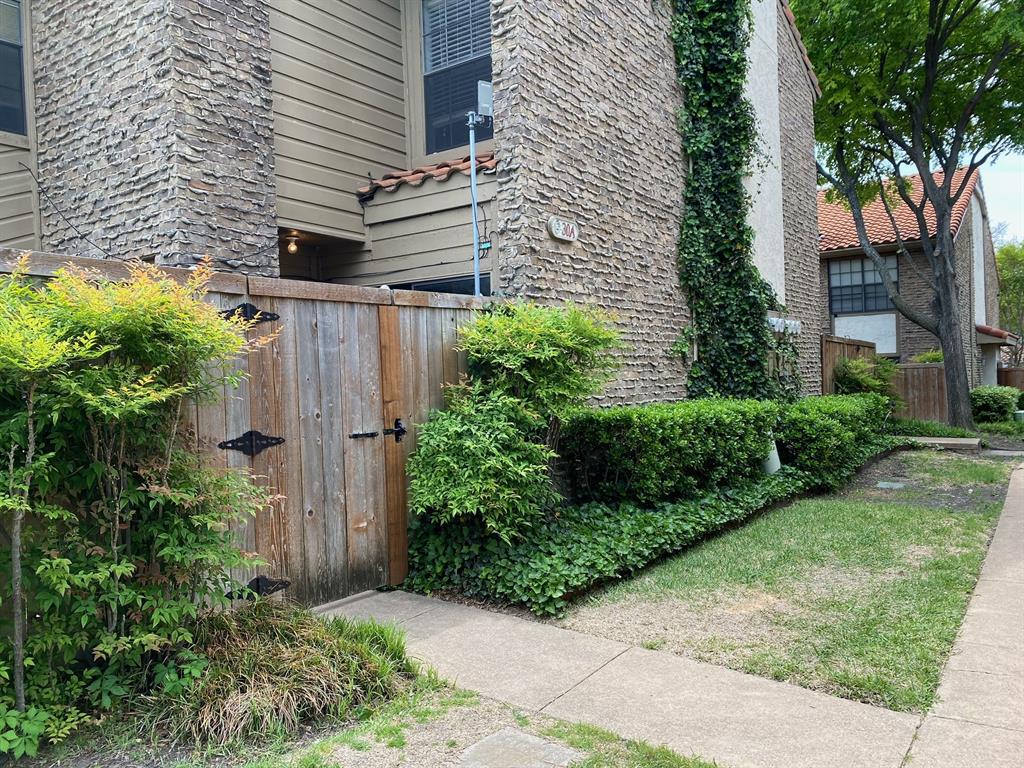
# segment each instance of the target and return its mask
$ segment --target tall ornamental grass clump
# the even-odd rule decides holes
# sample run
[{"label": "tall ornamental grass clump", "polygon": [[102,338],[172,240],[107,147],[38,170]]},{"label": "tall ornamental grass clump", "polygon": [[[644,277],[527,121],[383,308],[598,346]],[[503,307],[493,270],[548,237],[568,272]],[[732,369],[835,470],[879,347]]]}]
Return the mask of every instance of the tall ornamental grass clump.
[{"label": "tall ornamental grass clump", "polygon": [[261,508],[266,500],[245,475],[204,467],[194,447],[181,437],[187,403],[214,401],[223,386],[238,383],[233,360],[247,349],[245,321],[221,318],[216,308],[202,300],[211,271],[202,266],[181,284],[148,266],[132,265],[127,280],[114,282],[71,268],[36,286],[21,267],[0,279],[0,535],[0,592],[4,606],[0,645],[0,753],[33,754],[41,739],[60,740],[95,713],[111,709],[127,696],[152,687],[154,663],[192,644],[203,612],[228,605],[224,594],[236,588],[226,572],[249,561],[236,545],[229,526]]}]

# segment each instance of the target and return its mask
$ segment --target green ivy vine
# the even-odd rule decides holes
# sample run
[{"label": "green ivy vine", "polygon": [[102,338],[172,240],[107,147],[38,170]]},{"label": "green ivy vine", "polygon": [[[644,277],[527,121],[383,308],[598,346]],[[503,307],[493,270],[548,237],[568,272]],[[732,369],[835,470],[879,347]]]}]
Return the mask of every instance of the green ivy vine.
[{"label": "green ivy vine", "polygon": [[744,93],[748,67],[747,52],[752,32],[751,0],[673,0],[671,34],[685,105],[679,120],[684,149],[690,162],[678,251],[681,283],[688,296],[697,354],[690,371],[689,396],[773,399],[781,395],[779,382],[768,366],[776,340],[767,323],[768,312],[778,307],[773,288],[762,278],[753,261],[754,233],[747,221],[751,202],[743,183],[755,156],[757,138],[754,108]]}]

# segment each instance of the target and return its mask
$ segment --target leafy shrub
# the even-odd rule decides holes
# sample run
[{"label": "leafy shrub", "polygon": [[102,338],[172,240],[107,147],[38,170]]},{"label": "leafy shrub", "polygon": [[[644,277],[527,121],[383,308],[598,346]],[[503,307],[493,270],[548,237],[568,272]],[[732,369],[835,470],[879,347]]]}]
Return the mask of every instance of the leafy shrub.
[{"label": "leafy shrub", "polygon": [[698,400],[678,403],[594,409],[577,412],[567,421],[562,437],[563,457],[576,499],[612,502],[628,500],[641,505],[689,498],[698,493],[741,481],[759,473],[762,462],[772,448],[771,432],[779,413],[778,406],[770,402],[729,400]]},{"label": "leafy shrub", "polygon": [[886,423],[890,406],[881,395],[866,395],[809,397],[788,408],[782,418],[777,436],[782,461],[807,473],[814,478],[814,486],[820,488],[834,488],[839,486],[861,466],[868,456],[878,452],[881,445],[885,444]]},{"label": "leafy shrub", "polygon": [[431,414],[429,421],[420,428],[416,450],[409,460],[410,490],[410,511],[415,515],[429,518],[440,524],[455,522],[463,524],[472,519],[483,520],[485,532],[509,540],[541,520],[547,509],[559,499],[550,482],[548,464],[555,453],[528,437],[536,432],[538,417],[527,412],[519,400],[497,391],[483,392],[476,388],[455,388],[448,391],[449,409]]},{"label": "leafy shrub", "polygon": [[301,726],[341,721],[358,711],[385,701],[399,691],[414,671],[406,656],[403,634],[394,627],[318,617],[305,609],[275,600],[260,600],[237,610],[206,615],[196,629],[195,652],[186,652],[156,667],[156,688],[149,702],[153,723],[166,729],[173,737],[199,744],[225,744],[297,735]]},{"label": "leafy shrub", "polygon": [[911,362],[924,364],[933,363],[944,363],[944,353],[938,349],[933,349],[915,355],[911,358]]},{"label": "leafy shrub", "polygon": [[619,345],[619,337],[608,316],[596,309],[568,304],[563,307],[551,307],[521,302],[501,304],[478,316],[460,331],[460,347],[467,355],[471,378],[486,390],[492,390],[517,399],[546,420],[560,417],[598,392],[618,366],[614,351]]},{"label": "leafy shrub", "polygon": [[410,504],[412,514],[442,524],[468,525],[475,520],[482,523],[481,536],[494,535],[509,541],[538,522],[559,497],[553,486],[550,469],[558,441],[562,415],[595,393],[614,368],[613,352],[619,337],[606,316],[594,310],[569,305],[563,308],[520,303],[501,305],[479,315],[460,331],[460,344],[469,357],[471,381],[449,391],[450,410],[434,412],[420,430],[417,447],[410,460],[411,495]]},{"label": "leafy shrub", "polygon": [[562,510],[545,525],[512,542],[483,536],[479,526],[441,527],[426,519],[415,519],[410,530],[410,587],[425,592],[452,588],[471,596],[524,605],[538,615],[561,615],[573,597],[598,584],[628,575],[662,556],[675,552],[707,535],[805,489],[809,480],[801,473],[787,468],[778,474],[719,490],[702,498],[644,509],[630,504],[610,505],[594,503]]},{"label": "leafy shrub", "polygon": [[980,423],[976,426],[980,432],[984,433],[1009,437],[1017,437],[1024,438],[1024,422],[1012,421],[1007,421],[1003,422]]},{"label": "leafy shrub", "polygon": [[833,376],[835,394],[856,394],[873,393],[895,400],[893,381],[898,371],[897,364],[888,358],[876,356],[870,359],[856,358],[844,358],[836,365]]},{"label": "leafy shrub", "polygon": [[[210,401],[213,393],[238,380],[231,372],[233,359],[246,350],[245,322],[224,320],[202,297],[211,270],[202,267],[181,285],[149,267],[131,266],[129,279],[118,284],[78,271],[65,271],[37,287],[20,271],[0,279],[0,513],[10,524],[11,545],[0,548],[0,564],[13,578],[1,582],[13,616],[28,623],[0,636],[0,675],[8,682],[0,692],[0,708],[26,711],[14,732],[36,740],[40,721],[46,738],[59,741],[93,712],[112,709],[121,698],[148,687],[147,669],[153,661],[191,643],[201,610],[226,605],[225,593],[235,587],[226,570],[250,562],[238,548],[229,526],[264,506],[265,496],[243,475],[207,468],[179,435],[185,399]],[[29,751],[25,741],[5,748]],[[36,712],[31,730],[23,719]]]},{"label": "leafy shrub", "polygon": [[1002,422],[1012,420],[1017,407],[1019,392],[1015,387],[983,386],[972,390],[971,397],[972,413],[976,422]]},{"label": "leafy shrub", "polygon": [[975,437],[975,433],[967,429],[951,426],[940,422],[912,419],[893,419],[888,424],[888,433],[894,435],[925,437],[933,437],[968,438]]},{"label": "leafy shrub", "polygon": [[1024,390],[1020,390],[1017,403],[1017,410],[1024,410]]}]

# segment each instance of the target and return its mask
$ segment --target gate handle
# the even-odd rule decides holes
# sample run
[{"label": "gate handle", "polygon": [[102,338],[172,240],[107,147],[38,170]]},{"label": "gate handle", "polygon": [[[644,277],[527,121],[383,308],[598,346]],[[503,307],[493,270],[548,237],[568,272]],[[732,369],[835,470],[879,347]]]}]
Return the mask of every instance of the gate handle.
[{"label": "gate handle", "polygon": [[400,418],[395,420],[394,424],[394,428],[386,429],[383,432],[384,435],[394,435],[396,443],[400,443],[408,431]]}]

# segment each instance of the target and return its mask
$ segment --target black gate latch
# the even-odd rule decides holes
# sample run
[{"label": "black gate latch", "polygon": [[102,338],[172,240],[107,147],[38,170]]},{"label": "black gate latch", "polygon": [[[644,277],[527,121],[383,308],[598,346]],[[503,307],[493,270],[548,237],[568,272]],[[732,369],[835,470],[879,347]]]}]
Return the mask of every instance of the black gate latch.
[{"label": "black gate latch", "polygon": [[400,443],[408,431],[405,427],[401,419],[396,419],[394,423],[394,428],[385,429],[383,432],[384,435],[394,435],[396,443]]},{"label": "black gate latch", "polygon": [[219,443],[218,447],[223,450],[237,450],[250,457],[255,456],[268,448],[280,445],[286,442],[284,438],[265,435],[258,431],[250,431],[237,438]]},{"label": "black gate latch", "polygon": [[276,321],[280,319],[279,315],[275,313],[261,310],[252,303],[245,302],[234,308],[222,310],[219,314],[226,319],[230,319],[235,316],[239,317],[247,322],[252,322],[259,323]]}]

